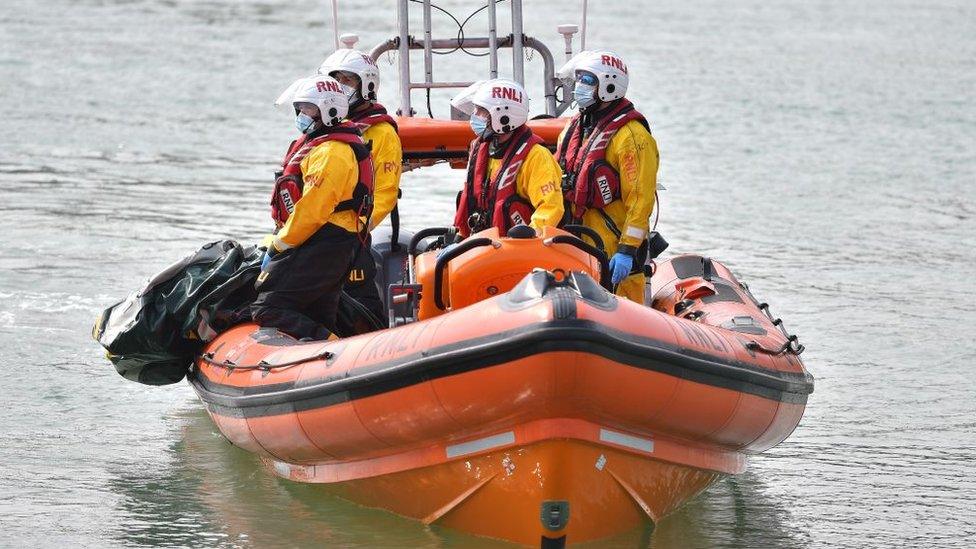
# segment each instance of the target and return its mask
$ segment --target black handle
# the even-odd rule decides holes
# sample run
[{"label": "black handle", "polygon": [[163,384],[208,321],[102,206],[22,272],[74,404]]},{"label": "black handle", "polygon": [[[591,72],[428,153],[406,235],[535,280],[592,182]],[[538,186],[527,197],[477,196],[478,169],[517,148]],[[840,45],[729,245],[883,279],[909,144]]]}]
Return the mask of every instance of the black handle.
[{"label": "black handle", "polygon": [[409,255],[413,256],[417,256],[417,246],[425,239],[432,236],[443,236],[452,230],[448,227],[430,227],[428,228],[422,229],[415,234],[410,241],[408,251]]},{"label": "black handle", "polygon": [[574,236],[566,235],[558,235],[547,239],[547,242],[558,244],[567,244],[575,247],[597,259],[600,263],[600,285],[609,291],[613,292],[613,286],[611,282],[609,263],[606,253]]},{"label": "black handle", "polygon": [[470,238],[458,244],[453,248],[444,251],[437,259],[435,267],[434,288],[434,302],[438,309],[445,310],[446,308],[442,298],[443,276],[447,265],[450,261],[468,251],[475,248],[485,246],[492,245],[493,241],[485,237]]}]

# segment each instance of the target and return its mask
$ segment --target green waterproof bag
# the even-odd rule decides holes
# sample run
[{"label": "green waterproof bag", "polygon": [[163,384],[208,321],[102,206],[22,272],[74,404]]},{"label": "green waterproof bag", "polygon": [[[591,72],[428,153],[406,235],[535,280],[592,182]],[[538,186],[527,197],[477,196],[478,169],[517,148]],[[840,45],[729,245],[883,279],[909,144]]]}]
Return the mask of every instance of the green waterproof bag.
[{"label": "green waterproof bag", "polygon": [[250,320],[249,307],[256,297],[254,283],[260,271],[262,252],[255,246],[244,247],[232,240],[224,240],[205,245],[200,250],[176,263],[149,280],[145,287],[105,310],[96,321],[91,335],[103,346],[119,374],[131,380],[150,385],[164,385],[178,382],[183,379],[193,361],[206,343],[233,325]]}]

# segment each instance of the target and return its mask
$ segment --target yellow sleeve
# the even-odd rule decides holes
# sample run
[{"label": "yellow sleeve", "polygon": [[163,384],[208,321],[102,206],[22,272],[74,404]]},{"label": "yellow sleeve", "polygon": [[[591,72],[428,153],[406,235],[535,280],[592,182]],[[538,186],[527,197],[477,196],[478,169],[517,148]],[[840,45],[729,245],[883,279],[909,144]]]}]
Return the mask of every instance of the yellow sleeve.
[{"label": "yellow sleeve", "polygon": [[345,143],[329,141],[314,148],[301,162],[303,178],[303,195],[295,204],[294,210],[274,240],[274,247],[279,252],[290,248],[299,246],[326,224],[331,222],[351,231],[355,232],[355,223],[350,229],[350,221],[343,217],[357,218],[354,212],[333,212],[340,201],[351,198],[358,179],[358,165],[351,147]]},{"label": "yellow sleeve", "polygon": [[621,231],[620,244],[638,247],[646,236],[649,229],[649,221],[655,202],[656,180],[659,156],[656,142],[649,132],[637,121],[630,121],[613,136],[607,148],[607,161],[619,171],[621,185],[621,196],[626,212]]},{"label": "yellow sleeve", "polygon": [[389,214],[397,203],[402,161],[402,151],[400,139],[393,127],[387,121],[372,126],[363,133],[363,141],[372,142],[372,153],[374,168],[374,206],[369,229],[371,230],[380,224]]},{"label": "yellow sleeve", "polygon": [[547,226],[557,227],[563,216],[564,210],[563,198],[560,191],[562,174],[560,167],[548,149],[541,145],[537,144],[529,152],[518,173],[516,192],[532,204],[535,209],[529,225],[538,231]]}]

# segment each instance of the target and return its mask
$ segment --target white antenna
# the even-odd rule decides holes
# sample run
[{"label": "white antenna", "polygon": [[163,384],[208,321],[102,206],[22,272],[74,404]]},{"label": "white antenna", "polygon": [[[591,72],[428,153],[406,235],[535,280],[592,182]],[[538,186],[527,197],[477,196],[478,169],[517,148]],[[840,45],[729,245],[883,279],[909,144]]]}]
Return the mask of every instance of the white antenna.
[{"label": "white antenna", "polygon": [[558,32],[564,37],[565,51],[565,57],[567,62],[571,59],[573,54],[572,49],[572,45],[573,35],[578,32],[579,28],[576,24],[562,24],[557,27]]},{"label": "white antenna", "polygon": [[582,0],[582,12],[580,30],[580,50],[582,51],[586,49],[586,42],[587,14],[587,10],[588,0]]},{"label": "white antenna", "polygon": [[337,51],[340,47],[340,39],[338,17],[338,0],[332,0],[332,13],[334,36],[334,46]]},{"label": "white antenna", "polygon": [[353,33],[343,33],[339,38],[339,40],[346,49],[353,49],[359,40],[358,34]]}]

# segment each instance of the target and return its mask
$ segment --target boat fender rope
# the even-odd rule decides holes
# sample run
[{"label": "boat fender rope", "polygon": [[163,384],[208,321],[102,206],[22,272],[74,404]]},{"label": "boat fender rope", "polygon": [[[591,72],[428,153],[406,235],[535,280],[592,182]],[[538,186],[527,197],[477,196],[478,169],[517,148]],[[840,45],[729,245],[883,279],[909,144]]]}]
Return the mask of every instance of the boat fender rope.
[{"label": "boat fender rope", "polygon": [[799,355],[805,350],[805,346],[799,343],[797,335],[789,335],[787,341],[778,349],[769,349],[763,346],[756,341],[750,341],[746,343],[747,349],[775,356],[777,356],[788,352],[794,355]]},{"label": "boat fender rope", "polygon": [[781,318],[774,318],[770,311],[769,304],[764,302],[758,304],[758,308],[764,313],[774,326],[776,326],[786,338],[786,342],[778,349],[769,349],[764,347],[754,340],[745,345],[751,350],[757,351],[772,355],[779,355],[788,352],[798,357],[805,350],[805,346],[800,343],[797,335],[789,334]]},{"label": "boat fender rope", "polygon": [[298,365],[318,360],[331,360],[335,355],[329,351],[323,351],[313,355],[288,362],[277,364],[271,364],[262,359],[258,364],[250,365],[239,365],[231,360],[218,361],[213,359],[215,353],[211,352],[204,353],[200,355],[199,359],[213,366],[223,367],[232,370],[259,370],[268,371],[289,368]]}]

